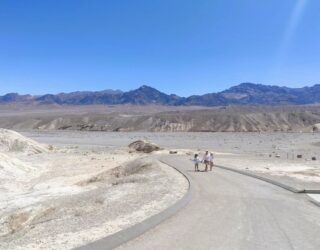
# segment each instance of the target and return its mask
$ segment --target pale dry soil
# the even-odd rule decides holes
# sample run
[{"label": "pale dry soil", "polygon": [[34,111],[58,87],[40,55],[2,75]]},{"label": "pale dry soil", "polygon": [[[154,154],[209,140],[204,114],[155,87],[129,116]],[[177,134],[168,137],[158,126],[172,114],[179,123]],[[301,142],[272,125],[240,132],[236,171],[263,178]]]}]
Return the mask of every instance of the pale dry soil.
[{"label": "pale dry soil", "polygon": [[[15,177],[6,181],[1,180],[1,224],[1,248],[6,249],[32,248],[47,249],[66,249],[98,239],[130,226],[162,210],[177,201],[185,193],[187,186],[186,180],[179,174],[166,166],[156,162],[127,176],[116,176],[113,169],[137,158],[145,157],[143,154],[130,153],[125,146],[133,141],[141,139],[152,141],[165,149],[151,154],[151,159],[144,159],[151,162],[160,155],[169,154],[170,150],[192,158],[194,153],[204,154],[205,149],[214,152],[216,164],[254,172],[289,181],[302,187],[307,186],[318,187],[320,182],[319,162],[320,158],[320,134],[316,133],[168,133],[126,132],[34,131],[21,131],[23,135],[43,143],[52,144],[55,148],[54,152],[34,155],[12,155],[19,163],[24,172],[10,173]],[[187,169],[192,172],[193,164],[190,159]],[[317,161],[312,161],[311,157],[316,157]],[[296,158],[298,154],[302,155],[301,159]]]},{"label": "pale dry soil", "polygon": [[[181,153],[188,153],[191,158],[194,153],[204,154],[205,149],[215,153],[215,163],[219,165],[230,167],[242,170],[251,171],[282,181],[297,188],[316,189],[320,189],[320,133],[293,133],[277,132],[255,133],[219,133],[182,132],[162,133],[138,132],[89,132],[67,131],[25,131],[25,134],[40,141],[63,145],[73,142],[88,148],[98,146],[112,148],[126,145],[134,140],[143,139],[149,140],[165,148],[177,151]],[[311,157],[317,157],[314,162]],[[192,169],[192,163],[190,160],[190,169]],[[296,158],[300,154],[303,158]]]},{"label": "pale dry soil", "polygon": [[[4,168],[0,170],[0,249],[68,249],[88,243],[119,231],[142,221],[151,216],[160,212],[180,199],[186,192],[188,184],[185,178],[175,170],[157,161],[149,155],[132,152],[124,146],[113,148],[98,146],[87,147],[73,142],[70,138],[64,137],[65,141],[70,141],[70,145],[54,145],[54,149],[49,152],[34,154],[28,154],[16,152],[6,152],[3,162]],[[93,142],[89,137],[83,137],[89,143]]]}]

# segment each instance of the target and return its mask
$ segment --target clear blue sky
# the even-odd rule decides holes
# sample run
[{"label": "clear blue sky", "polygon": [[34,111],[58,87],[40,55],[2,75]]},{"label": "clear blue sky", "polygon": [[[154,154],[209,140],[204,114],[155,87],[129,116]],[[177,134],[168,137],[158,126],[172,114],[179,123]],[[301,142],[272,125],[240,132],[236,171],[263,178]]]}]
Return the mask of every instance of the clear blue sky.
[{"label": "clear blue sky", "polygon": [[320,83],[320,0],[120,0],[24,0],[0,0],[0,94],[11,92],[38,94],[88,90],[116,89],[129,90],[144,84],[152,86],[162,91],[184,96],[219,91],[242,82],[253,82],[298,87]]}]

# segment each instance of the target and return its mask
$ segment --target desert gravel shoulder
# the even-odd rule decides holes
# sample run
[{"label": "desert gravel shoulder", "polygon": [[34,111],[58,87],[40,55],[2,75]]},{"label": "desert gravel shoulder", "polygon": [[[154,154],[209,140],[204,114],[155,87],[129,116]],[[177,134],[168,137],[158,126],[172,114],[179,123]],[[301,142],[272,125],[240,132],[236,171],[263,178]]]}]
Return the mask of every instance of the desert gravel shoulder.
[{"label": "desert gravel shoulder", "polygon": [[[29,155],[18,153],[5,153],[10,157],[21,163],[21,171],[25,171],[17,179],[11,178],[14,171],[1,173],[0,224],[0,249],[69,249],[79,246],[84,245],[122,230],[142,221],[158,213],[172,205],[186,193],[188,188],[188,182],[182,174],[155,159],[156,156],[130,152],[125,148],[110,149],[98,148],[79,148],[75,146],[65,146],[52,152],[33,155]],[[131,164],[135,164],[134,170],[130,170]],[[15,164],[15,161],[9,163]]]}]

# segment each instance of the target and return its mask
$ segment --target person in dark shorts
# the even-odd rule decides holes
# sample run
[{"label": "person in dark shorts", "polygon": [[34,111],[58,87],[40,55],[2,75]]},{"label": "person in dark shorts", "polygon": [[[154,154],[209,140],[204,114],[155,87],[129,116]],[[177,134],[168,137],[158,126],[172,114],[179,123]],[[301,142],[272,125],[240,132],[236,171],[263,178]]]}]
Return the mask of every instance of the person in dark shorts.
[{"label": "person in dark shorts", "polygon": [[210,166],[210,171],[212,171],[214,164],[214,157],[213,153],[210,153],[210,158],[209,162]]}]

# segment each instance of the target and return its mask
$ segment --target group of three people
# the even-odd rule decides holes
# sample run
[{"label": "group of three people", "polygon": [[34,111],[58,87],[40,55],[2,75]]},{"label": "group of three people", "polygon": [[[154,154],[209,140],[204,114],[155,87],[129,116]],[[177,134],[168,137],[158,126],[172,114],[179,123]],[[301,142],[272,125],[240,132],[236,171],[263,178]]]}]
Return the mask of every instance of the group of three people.
[{"label": "group of three people", "polygon": [[210,166],[210,170],[211,172],[214,165],[213,160],[214,158],[213,153],[209,153],[209,151],[206,151],[201,160],[198,154],[195,154],[194,156],[195,170],[196,172],[200,171],[199,168],[199,163],[204,163],[205,165],[205,170],[203,171],[208,171],[208,167]]}]

